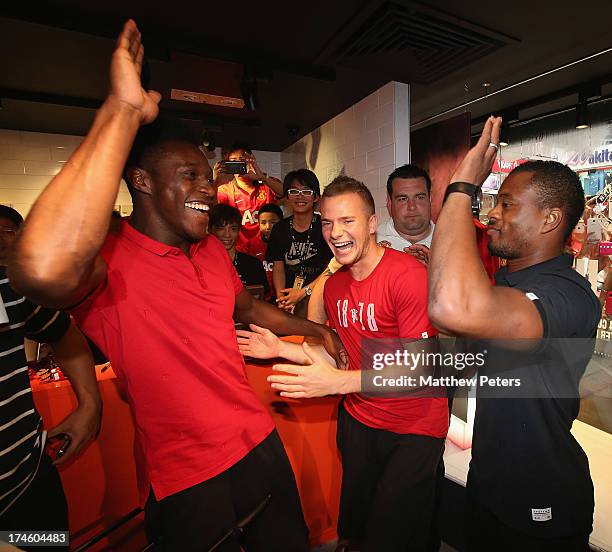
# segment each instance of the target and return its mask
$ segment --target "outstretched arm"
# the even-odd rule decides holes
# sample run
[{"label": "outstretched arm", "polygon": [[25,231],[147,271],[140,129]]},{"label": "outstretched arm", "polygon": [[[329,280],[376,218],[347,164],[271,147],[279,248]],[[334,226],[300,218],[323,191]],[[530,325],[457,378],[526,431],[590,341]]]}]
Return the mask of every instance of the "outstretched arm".
[{"label": "outstretched arm", "polygon": [[13,286],[37,303],[58,308],[70,306],[78,302],[105,278],[105,266],[98,255],[107,234],[111,213],[119,187],[122,172],[133,141],[140,125],[152,122],[157,117],[160,95],[156,92],[147,92],[141,86],[140,75],[144,53],[139,30],[131,19],[125,25],[117,41],[110,68],[110,91],[105,101],[97,113],[93,125],[82,143],[61,170],[47,186],[35,203],[15,244],[12,260],[9,265],[9,276]]},{"label": "outstretched arm", "polygon": [[256,299],[244,288],[236,297],[236,304],[234,314],[234,320],[247,324],[255,324],[267,328],[276,334],[309,336],[320,339],[327,352],[335,359],[337,365],[344,368],[347,364],[347,356],[343,345],[336,333],[328,327],[294,316],[260,300]]}]

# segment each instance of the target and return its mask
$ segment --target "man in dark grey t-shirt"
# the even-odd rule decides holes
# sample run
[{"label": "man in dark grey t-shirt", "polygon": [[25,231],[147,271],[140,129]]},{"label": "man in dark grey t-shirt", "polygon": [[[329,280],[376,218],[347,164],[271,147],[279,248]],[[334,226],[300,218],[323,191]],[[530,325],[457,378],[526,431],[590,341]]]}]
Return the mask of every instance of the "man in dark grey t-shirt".
[{"label": "man in dark grey t-shirt", "polygon": [[[471,463],[467,487],[466,538],[469,551],[513,551],[564,552],[587,551],[593,516],[593,491],[587,456],[569,431],[579,411],[578,385],[590,357],[601,308],[587,281],[572,270],[571,257],[563,254],[566,241],[584,209],[584,195],[578,176],[566,166],[552,161],[530,161],[512,171],[499,190],[497,206],[489,212],[489,252],[507,260],[507,266],[497,272],[495,286],[491,284],[479,260],[470,208],[497,155],[501,118],[490,118],[485,124],[481,138],[459,166],[447,190],[445,204],[436,225],[429,267],[429,314],[433,323],[446,333],[469,338],[504,341],[505,352],[498,352],[499,342],[489,352],[493,359],[478,375],[498,375],[503,367],[509,376],[521,374],[522,395],[499,389],[492,393],[482,387],[478,390]],[[567,350],[554,362],[555,347]]]}]

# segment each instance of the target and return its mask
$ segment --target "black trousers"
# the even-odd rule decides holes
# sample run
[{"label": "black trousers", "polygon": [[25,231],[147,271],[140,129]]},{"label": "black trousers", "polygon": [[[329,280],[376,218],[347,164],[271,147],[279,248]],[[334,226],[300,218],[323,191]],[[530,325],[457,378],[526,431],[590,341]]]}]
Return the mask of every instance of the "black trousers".
[{"label": "black trousers", "polygon": [[160,541],[162,550],[175,552],[206,552],[241,520],[250,514],[270,494],[271,500],[262,512],[249,523],[241,539],[232,538],[219,548],[217,552],[239,552],[242,548],[247,552],[308,552],[308,530],[304,520],[294,475],[280,438],[275,430],[246,456],[230,468],[211,479],[158,501],[152,491],[145,508],[145,520],[149,539]]},{"label": "black trousers", "polygon": [[[0,529],[11,531],[19,530],[24,531],[68,531],[68,513],[67,502],[58,472],[47,453],[43,455],[37,474],[28,488],[0,519]],[[67,551],[69,547],[50,547],[42,546],[30,547],[17,544],[20,549],[37,552],[45,550],[59,552],[63,550]]]},{"label": "black trousers", "polygon": [[502,552],[589,552],[590,548],[588,544],[590,531],[582,534],[567,537],[547,538],[539,538],[521,532],[504,524],[489,510],[479,503],[476,497],[468,489],[466,496],[466,515],[465,522],[466,552],[489,552],[493,551]]},{"label": "black trousers", "polygon": [[436,522],[436,515],[439,490],[444,474],[442,459],[445,440],[421,435],[402,435],[365,426],[348,414],[341,403],[339,410],[337,441],[342,457],[343,472],[338,529],[339,539],[349,541],[362,552],[398,552],[439,550]]}]

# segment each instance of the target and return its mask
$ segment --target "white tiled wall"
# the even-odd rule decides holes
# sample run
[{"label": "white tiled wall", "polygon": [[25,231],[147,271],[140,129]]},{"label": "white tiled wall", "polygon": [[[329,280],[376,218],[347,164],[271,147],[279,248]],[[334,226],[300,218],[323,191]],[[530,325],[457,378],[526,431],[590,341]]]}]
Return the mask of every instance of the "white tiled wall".
[{"label": "white tiled wall", "polygon": [[[63,164],[82,141],[83,137],[0,129],[0,204],[10,205],[17,210],[25,217],[39,194],[55,174],[59,172]],[[281,153],[277,152],[253,151],[263,172],[277,177],[281,177]],[[123,215],[131,214],[132,206],[131,197],[124,182],[122,182],[115,204],[120,208]],[[211,165],[220,158],[220,149],[208,154]]]},{"label": "white tiled wall", "polygon": [[[58,173],[63,164],[82,141],[82,137],[65,135],[8,130],[0,129],[0,203],[10,205],[25,216],[42,190],[54,175]],[[121,206],[123,215],[131,212],[131,198],[123,181],[117,197],[116,204]]]},{"label": "white tiled wall", "polygon": [[409,86],[401,83],[390,82],[295,143],[281,153],[281,168],[283,176],[291,169],[308,168],[315,172],[323,188],[338,175],[343,174],[364,182],[372,192],[377,208],[377,213],[382,220],[388,218],[386,207],[386,179],[395,167],[409,162]]}]

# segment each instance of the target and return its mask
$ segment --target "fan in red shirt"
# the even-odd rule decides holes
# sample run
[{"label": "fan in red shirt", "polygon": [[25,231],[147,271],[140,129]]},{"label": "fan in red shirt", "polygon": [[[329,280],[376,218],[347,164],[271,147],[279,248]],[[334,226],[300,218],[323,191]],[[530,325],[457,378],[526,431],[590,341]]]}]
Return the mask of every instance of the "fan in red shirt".
[{"label": "fan in red shirt", "polygon": [[[268,203],[277,203],[283,194],[283,184],[280,180],[266,175],[261,171],[249,146],[241,144],[235,144],[227,155],[227,161],[245,161],[247,170],[246,174],[237,174],[231,175],[225,172],[225,166],[223,161],[215,165],[215,183],[218,187],[217,192],[217,201],[237,208],[242,216],[242,227],[236,246],[237,250],[249,254],[248,247],[256,247],[261,244],[261,233],[258,219],[260,207]],[[255,245],[250,244],[255,241]]]},{"label": "fan in red shirt", "polygon": [[446,396],[393,397],[367,396],[363,393],[362,379],[367,380],[368,370],[361,370],[364,347],[386,349],[389,341],[416,342],[426,348],[438,342],[432,339],[438,333],[427,318],[427,268],[412,256],[377,245],[375,237],[377,223],[372,195],[365,185],[349,177],[338,177],[324,191],[321,203],[323,234],[337,260],[344,266],[328,279],[324,293],[326,310],[331,324],[338,332],[348,352],[350,371],[338,370],[320,349],[281,342],[269,332],[255,327],[255,333],[239,332],[239,344],[243,353],[260,357],[281,356],[304,366],[278,365],[274,369],[291,375],[271,375],[269,380],[283,397],[302,398],[338,394],[346,395],[339,412],[337,442],[342,456],[343,474],[338,527],[340,546],[337,550],[425,550],[433,542],[434,513],[444,441],[448,427],[448,404]]},{"label": "fan in red shirt", "polygon": [[273,276],[273,261],[266,261],[266,253],[272,229],[275,225],[283,219],[283,213],[281,209],[277,204],[269,203],[264,205],[260,208],[258,218],[259,222],[260,234],[261,239],[255,240],[251,240],[247,245],[244,252],[257,258],[262,262],[271,293],[272,299],[276,296],[274,288],[272,274]]}]

